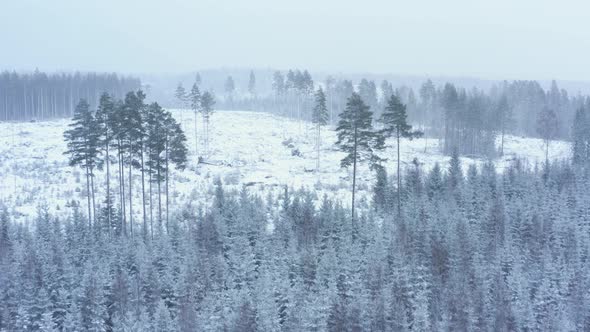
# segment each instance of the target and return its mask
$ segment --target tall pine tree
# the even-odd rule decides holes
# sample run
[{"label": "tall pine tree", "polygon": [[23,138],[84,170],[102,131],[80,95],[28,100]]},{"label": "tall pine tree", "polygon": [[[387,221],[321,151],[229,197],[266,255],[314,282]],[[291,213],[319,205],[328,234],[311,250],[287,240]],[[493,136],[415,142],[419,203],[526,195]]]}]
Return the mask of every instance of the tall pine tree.
[{"label": "tall pine tree", "polygon": [[319,172],[320,164],[321,137],[321,127],[326,125],[328,120],[329,116],[326,104],[326,97],[321,87],[317,91],[315,97],[315,105],[313,109],[312,117],[312,121],[316,126],[316,150],[317,154],[316,165],[316,172]]},{"label": "tall pine tree", "polygon": [[353,223],[355,218],[355,203],[357,163],[364,160],[369,161],[372,167],[378,166],[381,160],[378,156],[374,154],[374,149],[379,146],[377,141],[378,137],[373,130],[372,119],[373,114],[368,106],[364,103],[359,94],[353,92],[348,99],[345,110],[340,115],[340,119],[336,129],[338,138],[336,144],[339,149],[347,154],[341,161],[341,167],[346,167],[353,166],[352,200],[351,205],[351,213]]},{"label": "tall pine tree", "polygon": [[91,227],[93,214],[92,211],[95,205],[90,201],[94,202],[94,192],[91,188],[91,182],[94,175],[93,171],[97,164],[97,158],[99,151],[99,138],[100,134],[98,128],[97,123],[92,113],[86,100],[81,100],[76,107],[70,128],[64,134],[64,138],[67,143],[67,150],[64,154],[69,155],[69,162],[70,166],[79,166],[84,168],[86,172],[87,198],[88,204],[88,222]]},{"label": "tall pine tree", "polygon": [[391,95],[388,101],[380,120],[383,123],[384,127],[380,132],[383,138],[394,137],[396,141],[397,157],[397,209],[398,217],[401,216],[401,178],[400,155],[401,138],[411,139],[423,136],[421,131],[412,131],[412,126],[408,124],[407,119],[406,107],[396,95]]}]

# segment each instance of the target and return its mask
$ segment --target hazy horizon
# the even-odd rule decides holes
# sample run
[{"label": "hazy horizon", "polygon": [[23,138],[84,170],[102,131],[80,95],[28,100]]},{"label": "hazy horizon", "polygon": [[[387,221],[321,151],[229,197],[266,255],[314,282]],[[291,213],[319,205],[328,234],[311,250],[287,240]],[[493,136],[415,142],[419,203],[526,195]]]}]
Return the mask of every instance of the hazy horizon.
[{"label": "hazy horizon", "polygon": [[267,0],[259,0],[242,3],[235,1],[130,1],[123,3],[113,0],[90,3],[61,0],[55,1],[23,0],[3,3],[0,7],[7,16],[0,21],[0,36],[8,46],[0,54],[1,69],[59,71],[113,71],[125,73],[178,73],[200,69],[223,68],[305,68],[315,71],[351,73],[372,73],[417,76],[463,77],[495,80],[502,79],[521,79],[587,81],[590,71],[586,58],[590,51],[590,40],[585,38],[590,30],[590,22],[584,19],[585,5],[580,1],[555,2],[526,0],[516,3],[506,0],[484,3],[459,0],[442,3],[422,0],[409,3],[394,3],[383,1],[367,1],[353,5],[331,0],[319,3],[309,0],[280,4]]}]

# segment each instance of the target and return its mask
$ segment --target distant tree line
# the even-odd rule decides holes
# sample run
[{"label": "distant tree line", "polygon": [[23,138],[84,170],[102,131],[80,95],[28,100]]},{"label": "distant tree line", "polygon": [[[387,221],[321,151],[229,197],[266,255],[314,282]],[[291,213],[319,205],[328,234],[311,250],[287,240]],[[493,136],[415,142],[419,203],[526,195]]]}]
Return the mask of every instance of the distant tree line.
[{"label": "distant tree line", "polygon": [[66,117],[72,117],[79,99],[85,99],[91,108],[95,108],[98,104],[100,96],[104,91],[117,98],[123,98],[127,91],[140,89],[141,84],[138,78],[120,76],[116,74],[88,73],[62,73],[48,74],[37,70],[32,73],[21,73],[4,71],[0,75],[0,121],[42,119]]},{"label": "distant tree line", "polygon": [[[421,130],[425,139],[425,151],[429,149],[433,140],[439,141],[442,152],[450,155],[455,148],[460,154],[482,156],[500,156],[504,154],[505,135],[519,135],[543,138],[547,145],[554,139],[571,140],[572,136],[571,124],[578,108],[584,103],[588,96],[570,95],[553,81],[549,89],[545,91],[537,81],[526,81],[500,82],[487,91],[475,88],[463,88],[450,83],[437,86],[430,80],[425,81],[417,90],[406,86],[393,87],[386,79],[378,83],[365,79],[354,82],[345,78],[326,77],[323,81],[315,81],[308,70],[275,71],[272,75],[272,90],[264,93],[256,88],[256,79],[252,71],[247,86],[239,90],[232,76],[227,77],[224,88],[224,98],[220,103],[220,108],[265,111],[301,120],[312,121],[314,109],[314,91],[321,86],[325,96],[329,124],[337,124],[339,114],[345,110],[348,99],[355,91],[378,118],[386,107],[391,96],[395,95],[407,108],[408,121]],[[241,94],[236,91],[250,91]]]}]

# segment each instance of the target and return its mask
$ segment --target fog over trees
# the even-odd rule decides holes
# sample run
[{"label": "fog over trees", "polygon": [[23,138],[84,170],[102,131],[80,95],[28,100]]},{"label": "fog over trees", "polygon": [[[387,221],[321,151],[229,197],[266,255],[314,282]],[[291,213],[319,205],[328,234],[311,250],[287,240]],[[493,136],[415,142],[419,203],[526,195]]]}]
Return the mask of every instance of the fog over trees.
[{"label": "fog over trees", "polygon": [[332,0],[268,1],[62,1],[6,0],[0,6],[0,123],[0,332],[211,332],[510,331],[590,331],[590,88],[588,4],[574,1],[371,1],[360,3]]},{"label": "fog over trees", "polygon": [[48,119],[72,116],[79,99],[85,99],[91,107],[95,107],[98,103],[100,96],[104,91],[121,99],[127,91],[140,88],[140,82],[137,78],[121,76],[114,74],[82,73],[60,73],[50,74],[36,70],[32,73],[22,73],[5,71],[0,74],[0,121],[17,120]]}]

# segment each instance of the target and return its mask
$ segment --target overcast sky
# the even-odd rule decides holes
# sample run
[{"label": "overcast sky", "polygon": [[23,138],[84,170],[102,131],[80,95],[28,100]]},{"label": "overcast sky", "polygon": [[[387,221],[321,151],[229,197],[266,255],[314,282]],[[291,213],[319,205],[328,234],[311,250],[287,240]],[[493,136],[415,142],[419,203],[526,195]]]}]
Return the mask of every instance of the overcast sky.
[{"label": "overcast sky", "polygon": [[491,1],[469,0],[356,0],[299,0],[295,1],[267,0],[228,1],[218,0],[87,0],[0,0],[0,69],[32,70],[36,67],[46,71],[65,70],[118,71],[128,73],[150,72],[159,73],[222,67],[290,68],[295,67],[326,71],[390,73],[420,75],[468,76],[495,79],[536,79],[587,80],[590,76],[590,5],[581,0],[495,0]]}]

